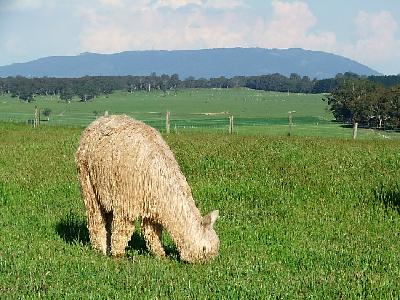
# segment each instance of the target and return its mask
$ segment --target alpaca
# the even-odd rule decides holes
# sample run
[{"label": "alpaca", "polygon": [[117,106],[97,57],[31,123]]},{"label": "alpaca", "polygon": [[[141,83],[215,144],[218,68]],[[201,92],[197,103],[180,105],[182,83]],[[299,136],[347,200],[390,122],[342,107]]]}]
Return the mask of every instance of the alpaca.
[{"label": "alpaca", "polygon": [[87,214],[89,234],[92,246],[103,253],[117,257],[123,255],[134,230],[134,220],[141,216],[141,229],[148,249],[157,256],[164,257],[165,253],[161,241],[162,228],[169,232],[176,245],[182,260],[189,262],[203,262],[216,256],[219,248],[219,239],[213,227],[218,215],[218,209],[202,217],[194,202],[191,190],[172,152],[161,136],[155,129],[127,116],[108,116],[97,119],[83,132],[76,155],[76,160],[80,183]]}]

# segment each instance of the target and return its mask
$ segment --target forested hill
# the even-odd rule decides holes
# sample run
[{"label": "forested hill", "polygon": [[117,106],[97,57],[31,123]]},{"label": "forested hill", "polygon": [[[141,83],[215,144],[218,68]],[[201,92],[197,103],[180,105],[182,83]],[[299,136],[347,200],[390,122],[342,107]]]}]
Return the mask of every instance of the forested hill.
[{"label": "forested hill", "polygon": [[190,76],[197,78],[210,78],[223,76],[227,77],[242,76],[253,76],[278,73],[288,76],[292,73],[319,79],[334,77],[338,73],[352,72],[361,75],[379,75],[379,73],[366,66],[344,57],[323,52],[297,49],[227,48],[222,49],[190,50],[162,51],[131,51],[112,54],[104,54],[86,53],[76,56],[59,56],[47,57],[25,63],[18,63],[0,67],[0,77],[15,76],[19,75],[29,77],[64,77],[101,76],[148,75],[152,73],[169,75],[178,74],[180,78],[186,78]]}]

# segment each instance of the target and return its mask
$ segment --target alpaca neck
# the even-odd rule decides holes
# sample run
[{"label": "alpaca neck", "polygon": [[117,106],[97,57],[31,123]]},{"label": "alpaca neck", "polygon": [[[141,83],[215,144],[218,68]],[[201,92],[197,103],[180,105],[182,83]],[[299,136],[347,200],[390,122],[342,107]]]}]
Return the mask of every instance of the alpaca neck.
[{"label": "alpaca neck", "polygon": [[181,198],[179,202],[180,204],[177,211],[171,211],[172,222],[164,225],[165,229],[169,232],[177,247],[182,256],[185,256],[189,253],[196,252],[199,248],[204,236],[204,230],[201,223],[202,217],[191,196],[189,197],[185,197]]},{"label": "alpaca neck", "polygon": [[159,217],[163,226],[170,234],[182,256],[191,253],[197,253],[204,237],[204,230],[202,224],[202,217],[193,199],[190,187],[187,182],[185,177],[181,172],[178,165],[170,152],[165,152],[161,159],[157,160],[152,170],[160,170],[153,176],[159,178],[160,182],[161,190],[165,192],[163,195],[156,195],[163,199],[164,203],[161,211]]}]

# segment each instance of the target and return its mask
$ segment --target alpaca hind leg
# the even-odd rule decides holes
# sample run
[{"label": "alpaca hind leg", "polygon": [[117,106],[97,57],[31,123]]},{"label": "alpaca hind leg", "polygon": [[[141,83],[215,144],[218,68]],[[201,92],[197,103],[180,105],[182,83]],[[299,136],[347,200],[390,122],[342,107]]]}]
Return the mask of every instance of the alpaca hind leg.
[{"label": "alpaca hind leg", "polygon": [[162,227],[159,223],[154,222],[147,218],[143,218],[142,221],[141,228],[142,226],[142,232],[148,249],[156,255],[161,257],[165,257],[165,252],[161,242],[162,232]]},{"label": "alpaca hind leg", "polygon": [[112,221],[111,249],[112,256],[116,257],[123,256],[125,252],[125,248],[127,247],[128,243],[132,236],[135,227],[134,222],[126,218],[115,215]]},{"label": "alpaca hind leg", "polygon": [[88,222],[88,229],[91,243],[93,248],[100,251],[105,254],[107,254],[107,238],[106,221],[106,217],[101,207],[100,206],[95,194],[89,175],[85,167],[81,167],[79,171],[81,186],[82,196],[83,196],[86,209],[86,213]]}]

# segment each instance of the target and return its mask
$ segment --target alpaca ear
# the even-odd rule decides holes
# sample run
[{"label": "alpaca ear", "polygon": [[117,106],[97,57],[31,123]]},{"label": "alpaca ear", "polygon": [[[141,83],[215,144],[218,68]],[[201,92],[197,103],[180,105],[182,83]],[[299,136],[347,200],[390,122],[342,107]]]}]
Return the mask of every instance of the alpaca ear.
[{"label": "alpaca ear", "polygon": [[214,225],[219,215],[219,211],[217,210],[211,211],[208,215],[204,216],[202,222],[203,226],[213,228]]}]

